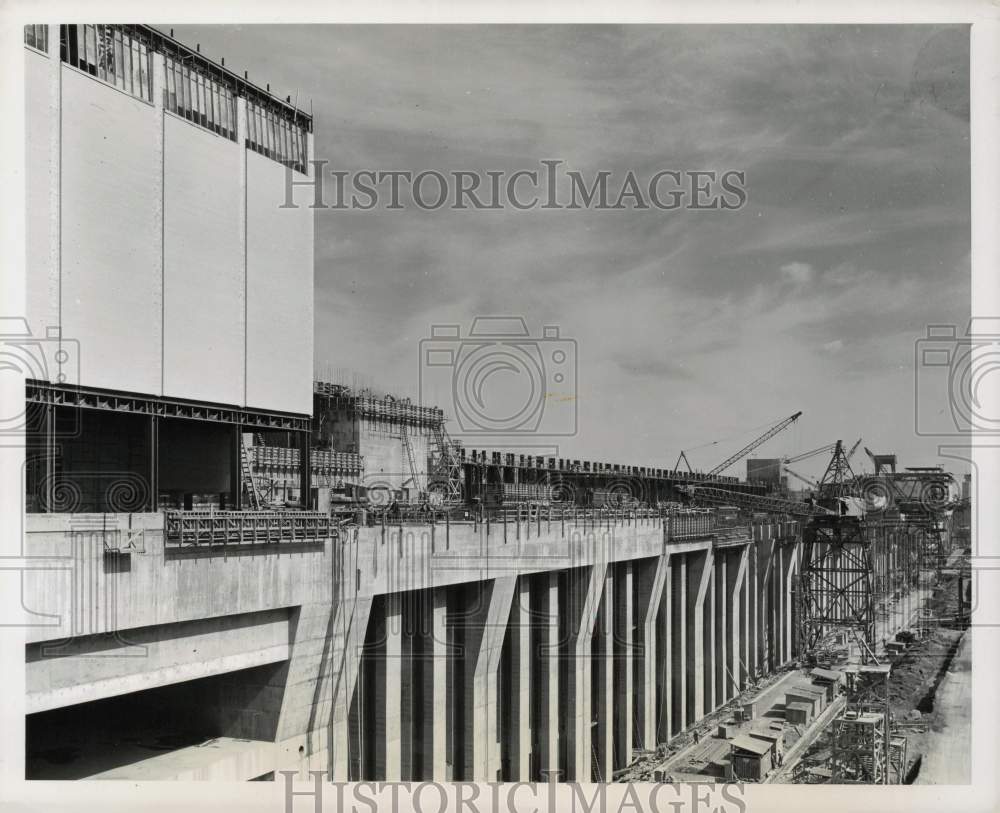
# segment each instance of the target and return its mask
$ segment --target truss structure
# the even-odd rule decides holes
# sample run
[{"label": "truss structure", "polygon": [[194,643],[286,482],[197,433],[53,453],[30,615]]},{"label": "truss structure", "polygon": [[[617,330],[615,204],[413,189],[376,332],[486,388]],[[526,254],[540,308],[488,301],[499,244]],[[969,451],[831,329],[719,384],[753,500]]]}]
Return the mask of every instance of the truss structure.
[{"label": "truss structure", "polygon": [[814,652],[823,638],[834,631],[846,631],[855,639],[865,660],[875,660],[875,592],[874,579],[875,565],[871,542],[864,525],[857,517],[823,515],[813,517],[803,530],[803,549],[799,580],[799,614],[801,646],[806,653]]}]

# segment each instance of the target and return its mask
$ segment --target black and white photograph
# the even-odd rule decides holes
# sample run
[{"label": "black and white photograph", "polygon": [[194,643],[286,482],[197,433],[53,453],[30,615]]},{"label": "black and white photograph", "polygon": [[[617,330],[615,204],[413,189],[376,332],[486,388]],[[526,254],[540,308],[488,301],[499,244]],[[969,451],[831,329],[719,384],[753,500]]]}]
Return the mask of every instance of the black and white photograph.
[{"label": "black and white photograph", "polygon": [[996,809],[997,523],[992,518],[1000,464],[1000,310],[997,232],[1000,9],[972,2],[836,16],[833,4],[745,4],[698,18],[698,6],[597,8],[582,16],[555,4],[472,13],[428,4],[370,15],[299,4],[206,5],[4,7],[4,291],[0,313],[3,702],[2,791],[11,809],[250,809],[295,811],[674,811]]}]

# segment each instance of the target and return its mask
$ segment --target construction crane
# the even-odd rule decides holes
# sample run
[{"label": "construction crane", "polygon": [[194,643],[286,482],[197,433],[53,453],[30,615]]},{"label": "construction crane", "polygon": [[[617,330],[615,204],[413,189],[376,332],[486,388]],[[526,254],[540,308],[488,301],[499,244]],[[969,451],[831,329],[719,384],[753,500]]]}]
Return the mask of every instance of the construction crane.
[{"label": "construction crane", "polygon": [[817,489],[818,485],[815,481],[800,474],[785,465],[784,471],[807,485],[813,489]]},{"label": "construction crane", "polygon": [[787,464],[796,463],[821,454],[832,452],[836,446],[834,442],[812,450],[789,457],[782,457],[782,463]]},{"label": "construction crane", "polygon": [[847,461],[849,462],[853,456],[860,444],[861,444],[862,438],[859,438],[854,444],[848,452],[846,456]]},{"label": "construction crane", "polygon": [[706,476],[711,477],[717,476],[734,464],[748,455],[762,444],[782,431],[793,423],[801,416],[803,412],[799,411],[776,424],[741,449],[708,472]]}]

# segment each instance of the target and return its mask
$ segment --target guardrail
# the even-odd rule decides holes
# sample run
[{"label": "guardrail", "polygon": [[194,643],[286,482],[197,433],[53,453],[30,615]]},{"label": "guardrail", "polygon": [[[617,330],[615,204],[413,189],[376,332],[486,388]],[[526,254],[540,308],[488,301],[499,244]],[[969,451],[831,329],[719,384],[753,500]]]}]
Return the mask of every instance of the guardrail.
[{"label": "guardrail", "polygon": [[303,511],[173,511],[165,511],[165,543],[167,548],[192,549],[221,546],[263,545],[303,542],[320,542],[336,534],[331,518],[326,513]]}]

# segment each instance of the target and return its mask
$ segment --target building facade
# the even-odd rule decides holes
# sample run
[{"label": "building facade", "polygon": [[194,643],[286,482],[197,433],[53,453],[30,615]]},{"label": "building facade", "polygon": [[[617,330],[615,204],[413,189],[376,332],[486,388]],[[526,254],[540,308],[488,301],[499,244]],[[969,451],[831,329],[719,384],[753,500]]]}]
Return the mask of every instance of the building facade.
[{"label": "building facade", "polygon": [[28,375],[37,460],[29,474],[29,510],[53,507],[52,488],[66,485],[73,470],[81,474],[71,489],[78,508],[108,510],[109,473],[124,475],[142,495],[121,508],[206,504],[229,508],[242,501],[238,477],[240,428],[295,430],[306,444],[312,404],[313,324],[313,213],[300,189],[286,204],[286,181],[308,178],[313,139],[311,117],[156,29],[137,25],[26,26],[25,49],[27,176],[27,334],[44,348],[38,366]]}]

